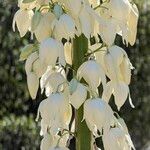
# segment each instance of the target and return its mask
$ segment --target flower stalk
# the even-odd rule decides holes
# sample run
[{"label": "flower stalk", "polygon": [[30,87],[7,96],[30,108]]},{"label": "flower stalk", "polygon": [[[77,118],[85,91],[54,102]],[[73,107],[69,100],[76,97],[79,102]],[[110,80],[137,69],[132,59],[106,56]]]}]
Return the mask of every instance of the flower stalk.
[{"label": "flower stalk", "polygon": [[[77,135],[76,136],[76,149],[79,150],[91,150],[91,133],[87,126],[85,121],[81,121],[83,120],[83,106],[81,106],[77,111],[76,109],[75,118],[76,123],[75,126]],[[83,35],[79,36],[80,37],[75,36],[75,39],[73,41],[73,69],[74,69],[76,73],[79,67],[83,62],[82,62],[88,49],[88,42],[87,38]]]}]

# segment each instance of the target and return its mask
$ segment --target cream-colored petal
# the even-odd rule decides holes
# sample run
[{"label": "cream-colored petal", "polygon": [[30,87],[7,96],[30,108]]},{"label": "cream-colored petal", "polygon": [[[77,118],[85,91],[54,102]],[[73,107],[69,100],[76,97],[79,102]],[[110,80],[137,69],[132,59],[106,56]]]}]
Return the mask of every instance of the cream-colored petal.
[{"label": "cream-colored petal", "polygon": [[79,107],[83,104],[87,97],[87,90],[85,86],[80,83],[77,84],[77,89],[75,90],[73,94],[70,95],[70,102],[74,107],[75,109],[79,109]]},{"label": "cream-colored petal", "polygon": [[113,92],[113,82],[111,81],[109,81],[103,91],[102,98],[103,99],[107,102],[109,102],[110,99]]},{"label": "cream-colored petal", "polygon": [[36,52],[32,53],[27,59],[25,64],[25,68],[26,74],[27,74],[33,71],[33,66],[34,62],[38,59],[38,53]]},{"label": "cream-colored petal", "polygon": [[39,79],[36,74],[31,72],[32,73],[28,73],[27,76],[27,82],[29,91],[32,98],[33,99],[35,99],[38,91],[39,85]]},{"label": "cream-colored petal", "polygon": [[119,83],[114,84],[114,94],[113,92],[115,99],[115,103],[117,106],[119,111],[120,109],[125,102],[129,94],[129,89],[128,85],[123,82],[119,82]]},{"label": "cream-colored petal", "polygon": [[50,12],[46,13],[43,13],[39,23],[34,32],[35,35],[38,41],[41,42],[47,38],[51,36],[52,32],[52,30],[51,25],[53,21],[55,18],[54,14]]}]

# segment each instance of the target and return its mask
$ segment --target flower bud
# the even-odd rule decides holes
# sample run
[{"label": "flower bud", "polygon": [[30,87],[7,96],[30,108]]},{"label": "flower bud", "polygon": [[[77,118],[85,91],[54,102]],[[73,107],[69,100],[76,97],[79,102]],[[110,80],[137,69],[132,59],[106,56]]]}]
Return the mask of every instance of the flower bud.
[{"label": "flower bud", "polygon": [[77,87],[75,91],[74,90],[73,94],[70,95],[70,102],[74,107],[75,109],[79,109],[79,107],[83,104],[87,97],[87,90],[85,86],[80,83],[77,83]]},{"label": "flower bud", "polygon": [[59,64],[63,65],[64,67],[66,63],[65,60],[64,51],[63,44],[52,38],[48,38],[46,39],[45,40],[41,42],[39,52],[39,57],[41,62],[47,66],[49,66],[49,65],[54,67],[56,64],[57,58],[59,63]]},{"label": "flower bud", "polygon": [[103,70],[100,64],[99,64],[94,60],[89,60],[85,62],[79,67],[79,68],[77,72],[77,76],[79,79],[80,81],[83,78],[88,84],[90,88],[94,91],[95,91],[102,81],[103,87],[105,87],[106,83],[106,78]]},{"label": "flower bud", "polygon": [[68,38],[73,38],[75,34],[75,23],[73,19],[68,15],[66,14],[64,14],[60,16],[59,20],[55,20],[53,24],[54,32],[54,34],[55,38],[59,40],[59,41],[63,40],[61,39],[64,38],[68,40],[70,39]]},{"label": "flower bud", "polygon": [[109,81],[104,89],[102,97],[105,101],[109,102],[109,100],[112,94],[114,95],[115,103],[117,106],[119,111],[120,109],[125,102],[128,96],[129,96],[129,100],[131,107],[135,108],[134,107],[134,105],[132,103],[130,96],[129,88],[128,85],[121,81],[117,83],[112,81],[110,81],[110,83]]},{"label": "flower bud", "polygon": [[85,36],[85,37],[89,39],[92,33],[93,33],[94,27],[94,21],[95,21],[91,15],[87,10],[85,5],[84,5],[81,10],[80,15],[79,13],[79,18],[81,27],[81,31]]},{"label": "flower bud", "polygon": [[35,100],[38,91],[39,85],[39,79],[35,73],[33,72],[31,72],[27,74],[27,83],[30,94],[33,100],[34,98]]},{"label": "flower bud", "polygon": [[15,24],[16,24],[19,31],[21,37],[25,36],[25,34],[26,34],[29,29],[30,31],[31,25],[31,21],[33,14],[34,14],[32,10],[23,10],[19,9],[15,14],[13,20],[13,26],[12,24],[14,33],[15,31]]},{"label": "flower bud", "polygon": [[52,32],[52,28],[51,27],[52,23],[55,18],[54,14],[50,12],[46,13],[43,13],[41,17],[40,22],[39,21],[38,25],[34,31],[34,33],[38,41],[41,42],[51,36]]},{"label": "flower bud", "polygon": [[95,129],[96,127],[101,133],[102,129],[103,129],[107,131],[109,130],[110,126],[114,124],[114,119],[113,112],[110,106],[103,100],[99,98],[95,98],[97,99],[91,99],[87,100],[84,104],[84,119],[85,119],[88,126],[91,131],[93,132]]},{"label": "flower bud", "polygon": [[65,4],[66,9],[68,10],[69,14],[72,14],[70,15],[74,18],[78,18],[81,8],[81,6],[82,0],[70,0],[68,1],[64,0],[60,0],[61,2]]},{"label": "flower bud", "polygon": [[54,136],[53,138],[52,135],[51,135],[47,133],[47,134],[44,135],[44,137],[41,142],[40,149],[41,150],[48,150],[51,146],[55,146],[57,143],[58,137],[57,140]]},{"label": "flower bud", "polygon": [[[71,113],[70,106],[67,100],[65,100],[63,94],[59,93],[55,93],[57,94],[52,94],[46,99],[41,102],[39,106],[38,113],[39,114],[40,112],[42,120],[41,121],[41,134],[44,135],[47,133],[47,129],[49,128],[49,130],[52,135],[56,135],[59,131],[60,130],[64,129],[68,129],[68,127],[71,117]],[[37,118],[38,120],[38,117]]]}]

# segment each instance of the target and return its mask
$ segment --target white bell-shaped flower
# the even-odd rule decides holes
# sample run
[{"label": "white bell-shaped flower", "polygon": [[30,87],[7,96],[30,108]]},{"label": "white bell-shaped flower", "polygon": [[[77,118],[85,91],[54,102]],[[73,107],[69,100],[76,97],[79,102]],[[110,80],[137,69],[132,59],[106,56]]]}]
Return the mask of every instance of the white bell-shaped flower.
[{"label": "white bell-shaped flower", "polygon": [[126,140],[130,148],[133,148],[131,149],[135,150],[134,144],[133,143],[131,139],[131,135],[130,137],[127,126],[125,122],[122,118],[118,118],[118,127],[124,131],[125,132]]},{"label": "white bell-shaped flower", "polygon": [[85,36],[86,37],[89,39],[92,34],[93,36],[94,32],[95,18],[92,18],[94,17],[90,14],[92,13],[89,13],[89,9],[87,5],[85,4],[83,4],[82,8],[79,15],[79,20],[81,28],[81,34],[82,32]]},{"label": "white bell-shaped flower", "polygon": [[115,18],[120,21],[125,22],[126,22],[126,21],[128,18],[130,11],[130,2],[127,0],[111,0],[107,3],[105,3],[105,5],[108,9],[108,12],[113,16],[111,17]]},{"label": "white bell-shaped flower", "polygon": [[[27,83],[30,94],[33,100],[34,98],[35,100],[38,91],[39,85],[39,78],[41,73],[42,75],[45,71],[44,67],[42,67],[41,63],[35,64],[38,59],[38,55],[37,52],[35,52],[31,54],[27,59],[25,64],[25,68],[27,76]],[[35,66],[38,65],[40,66]]]},{"label": "white bell-shaped flower", "polygon": [[75,23],[71,16],[68,15],[68,14],[64,14],[60,16],[59,20],[56,19],[53,23],[54,33],[55,38],[59,40],[59,41],[63,40],[61,39],[64,38],[68,40],[71,38],[73,38],[75,34]]},{"label": "white bell-shaped flower", "polygon": [[133,69],[133,67],[127,55],[127,54],[122,48],[115,45],[109,48],[107,53],[105,53],[104,60],[104,65],[103,63],[105,70],[105,72],[109,78],[113,81],[117,81],[115,82],[121,81],[126,82],[124,83],[129,84],[131,79],[131,69]]},{"label": "white bell-shaped flower", "polygon": [[129,100],[131,107],[135,108],[134,107],[134,104],[133,106],[132,101],[130,97],[130,93],[128,85],[121,81],[117,83],[112,81],[110,81],[110,83],[109,81],[104,89],[102,97],[105,101],[109,102],[110,98],[112,94],[114,95],[115,103],[117,106],[118,110],[120,110],[120,109],[125,102],[129,95]]},{"label": "white bell-shaped flower", "polygon": [[41,122],[41,135],[45,135],[46,134],[48,129],[49,129],[49,131],[52,135],[56,135],[57,134],[59,130],[66,129],[68,129],[68,127],[71,117],[71,108],[68,102],[68,100],[64,99],[64,97],[62,93],[55,93],[57,94],[52,94],[46,99],[41,102],[39,106],[37,120],[39,117],[39,112],[40,114],[42,119]]},{"label": "white bell-shaped flower", "polygon": [[104,43],[105,43],[109,46],[110,46],[114,43],[116,36],[117,29],[116,28],[116,24],[114,20],[110,19],[111,20],[105,20],[106,25],[105,23],[105,25],[100,25],[99,28],[100,35]]},{"label": "white bell-shaped flower", "polygon": [[64,84],[67,82],[63,75],[60,73],[55,72],[51,74],[46,81],[45,86],[46,90],[46,94],[47,96],[51,94],[53,92],[62,91],[64,88]]},{"label": "white bell-shaped flower", "polygon": [[47,133],[46,133],[43,138],[41,142],[40,149],[41,150],[47,150],[52,146],[56,146],[58,139],[56,136],[53,136]]},{"label": "white bell-shaped flower", "polygon": [[129,89],[128,84],[127,86],[124,82],[120,82],[115,84],[114,82],[114,91],[113,92],[115,100],[115,104],[117,105],[119,111],[120,109],[125,102],[129,95]]},{"label": "white bell-shaped flower", "polygon": [[118,24],[117,26],[117,21],[113,18],[112,17],[108,12],[107,8],[106,10],[107,6],[106,8],[101,8],[99,12],[100,12],[100,16],[102,17],[103,21],[103,23],[99,23],[99,33],[104,43],[109,46],[113,45],[114,42],[116,37],[117,32],[117,28]]},{"label": "white bell-shaped flower", "polygon": [[79,79],[80,81],[83,78],[88,84],[91,89],[91,90],[95,91],[102,81],[103,87],[105,87],[106,83],[106,78],[103,70],[100,64],[99,64],[94,60],[89,60],[85,62],[79,67],[79,68],[77,72],[77,76]]},{"label": "white bell-shaped flower", "polygon": [[87,97],[87,89],[83,84],[79,83],[77,83],[77,87],[75,91],[70,95],[70,102],[74,107],[75,109],[79,109],[79,107],[83,104]]},{"label": "white bell-shaped flower", "polygon": [[106,68],[105,71],[108,77],[112,80],[118,82],[118,81],[122,81],[129,85],[131,78],[131,70],[134,69],[134,68],[131,63],[128,57],[126,52],[121,48],[115,45],[109,48],[109,52],[105,54],[104,59],[104,64],[105,62],[104,66],[106,66],[103,68]]},{"label": "white bell-shaped flower", "polygon": [[123,54],[122,51],[121,51],[116,48],[118,46],[113,47],[115,46],[111,47],[104,57],[104,61],[107,73],[107,75],[111,80],[118,81],[119,79],[119,66],[121,63],[123,58]]},{"label": "white bell-shaped flower", "polygon": [[41,63],[40,59],[38,58],[33,64],[33,73],[34,71],[36,75],[40,78],[45,72],[47,67]]},{"label": "white bell-shaped flower", "polygon": [[59,146],[65,146],[67,142],[67,141],[69,138],[69,134],[67,134],[61,137],[57,135],[53,136],[51,134],[47,133],[46,133],[43,138],[41,142],[40,149],[41,150],[49,150],[50,147],[55,147],[58,143],[59,140]]},{"label": "white bell-shaped flower", "polygon": [[58,58],[58,63],[64,66],[65,66],[66,62],[65,63],[64,49],[63,44],[60,42],[52,38],[49,38],[45,39],[45,40],[41,42],[39,51],[39,55],[40,61],[44,64],[48,66],[55,66]]},{"label": "white bell-shaped flower", "polygon": [[131,149],[128,145],[126,141],[126,139],[124,131],[123,131],[120,129],[116,127],[117,128],[111,128],[108,132],[104,133],[104,135],[102,137],[105,150],[120,150],[124,149],[127,150],[131,150]]},{"label": "white bell-shaped flower", "polygon": [[123,60],[121,64],[120,65],[120,74],[121,80],[125,82],[125,83],[129,85],[131,81],[131,77],[132,73],[131,75],[131,70],[134,69],[134,68],[131,63],[127,55],[126,54],[123,56]]},{"label": "white bell-shaped flower", "polygon": [[51,36],[52,32],[52,28],[51,27],[52,23],[55,18],[54,14],[50,12],[46,13],[43,13],[39,23],[34,32],[35,35],[38,41],[41,42]]},{"label": "white bell-shaped flower", "polygon": [[82,0],[71,0],[67,1],[65,0],[60,0],[65,6],[69,13],[69,15],[70,13],[73,18],[78,18],[81,8],[81,6]]},{"label": "white bell-shaped flower", "polygon": [[117,123],[115,127],[116,128],[111,128],[108,132],[104,132],[103,136],[102,137],[103,142],[104,146],[105,149],[108,150],[123,150],[121,149],[129,150],[133,149],[135,150],[135,148],[131,139],[130,135],[129,135],[127,127],[123,119],[122,118],[118,118],[117,122],[115,123]]},{"label": "white bell-shaped flower", "polygon": [[48,68],[46,72],[43,75],[40,80],[40,82],[41,92],[43,93],[45,87],[45,91],[47,98],[51,93],[55,92],[59,91],[59,92],[64,90],[65,89],[65,85],[67,82],[64,70],[59,70],[63,68],[58,69],[60,68],[58,68],[54,69],[54,70],[50,68]]},{"label": "white bell-shaped flower", "polygon": [[26,34],[29,29],[30,31],[31,25],[31,20],[33,16],[33,14],[34,14],[32,10],[27,10],[19,9],[15,14],[13,20],[13,26],[12,24],[14,33],[15,31],[15,24],[16,24],[19,31],[21,37],[22,37]]},{"label": "white bell-shaped flower", "polygon": [[104,42],[109,46],[111,46],[114,42],[116,35],[117,34],[121,35],[124,43],[126,42],[126,44],[130,43],[132,46],[135,42],[137,31],[137,25],[138,17],[139,15],[138,10],[135,4],[131,4],[128,0],[111,0],[107,2],[102,4],[103,7],[98,9],[98,12],[100,12],[100,16],[103,18],[103,23],[100,23],[99,21],[100,26],[99,27],[101,37],[103,41]]},{"label": "white bell-shaped flower", "polygon": [[133,46],[136,40],[137,31],[137,27],[139,15],[139,12],[137,6],[134,4],[130,4],[132,5],[131,8],[132,6],[130,13],[128,21],[128,29],[129,27],[128,34],[128,42]]},{"label": "white bell-shaped flower", "polygon": [[26,74],[31,73],[29,72],[34,72],[39,78],[44,74],[46,70],[46,66],[42,64],[40,60],[39,59],[38,53],[36,52],[33,53],[29,56],[28,57],[26,61],[25,66]]},{"label": "white bell-shaped flower", "polygon": [[[91,19],[92,20],[89,20],[91,24],[92,29],[94,33],[92,34],[95,36],[97,36],[97,34],[100,34],[102,39],[103,39],[103,42],[107,44],[109,46],[113,44],[114,42],[114,41],[116,34],[117,30],[116,28],[116,24],[114,20],[113,22],[112,18],[111,20],[108,14],[107,16],[109,17],[105,17],[104,15],[105,13],[101,10],[103,10],[103,6],[100,10],[96,11],[92,8],[91,9],[90,5],[86,5],[85,7]],[[99,16],[99,12],[103,12],[100,14]],[[105,7],[104,11],[106,9]],[[83,17],[84,19],[84,14]]]},{"label": "white bell-shaped flower", "polygon": [[92,132],[95,131],[95,128],[99,130],[101,133],[102,129],[107,130],[105,131],[109,130],[110,126],[113,125],[114,125],[114,119],[113,112],[110,106],[103,100],[99,98],[94,98],[96,99],[91,99],[87,100],[84,104],[84,119],[85,119],[87,124],[89,128]]},{"label": "white bell-shaped flower", "polygon": [[31,72],[27,74],[27,83],[30,94],[33,100],[34,98],[35,100],[38,91],[39,85],[39,79],[37,75],[33,72]]}]

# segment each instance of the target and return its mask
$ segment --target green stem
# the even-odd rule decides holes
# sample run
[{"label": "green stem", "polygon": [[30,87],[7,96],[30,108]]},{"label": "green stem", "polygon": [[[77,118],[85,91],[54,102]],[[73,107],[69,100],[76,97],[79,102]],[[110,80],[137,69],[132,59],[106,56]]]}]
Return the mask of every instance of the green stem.
[{"label": "green stem", "polygon": [[[76,111],[75,115],[76,127],[76,150],[91,150],[91,134],[87,126],[85,121],[82,121],[83,117],[83,106],[82,106]],[[88,50],[88,42],[87,38],[83,35],[79,36],[78,38],[77,35],[73,41],[73,69],[77,72],[78,69],[81,64],[83,63],[84,57]]]}]

